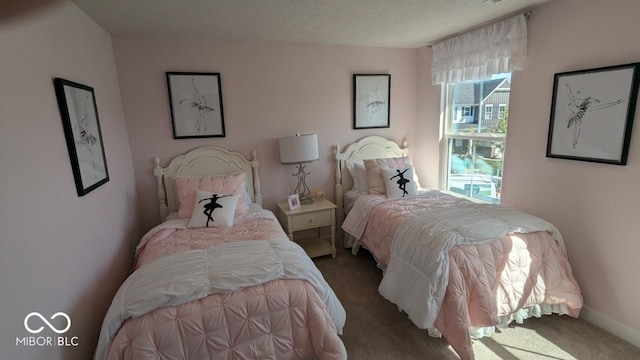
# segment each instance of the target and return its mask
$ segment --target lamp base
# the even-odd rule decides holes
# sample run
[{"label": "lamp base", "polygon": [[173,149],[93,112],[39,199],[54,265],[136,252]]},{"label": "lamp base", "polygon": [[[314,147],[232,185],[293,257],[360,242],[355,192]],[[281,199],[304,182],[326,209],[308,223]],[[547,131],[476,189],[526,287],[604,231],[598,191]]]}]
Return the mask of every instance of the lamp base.
[{"label": "lamp base", "polygon": [[310,195],[310,190],[306,184],[305,177],[311,173],[306,172],[303,163],[298,163],[298,169],[297,173],[291,174],[297,177],[298,181],[295,191],[299,196],[300,204],[303,205],[313,204],[314,202]]},{"label": "lamp base", "polygon": [[307,205],[315,203],[313,202],[315,201],[311,198],[305,197],[300,197],[299,200],[301,205]]}]

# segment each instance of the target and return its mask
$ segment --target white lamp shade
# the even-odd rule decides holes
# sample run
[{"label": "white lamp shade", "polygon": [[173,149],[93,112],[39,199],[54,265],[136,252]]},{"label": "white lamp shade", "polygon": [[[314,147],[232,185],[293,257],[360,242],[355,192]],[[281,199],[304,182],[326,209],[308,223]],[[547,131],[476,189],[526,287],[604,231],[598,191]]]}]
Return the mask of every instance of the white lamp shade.
[{"label": "white lamp shade", "polygon": [[309,134],[299,135],[278,138],[279,139],[280,159],[282,164],[291,164],[304,163],[318,160],[319,158],[317,134]]}]

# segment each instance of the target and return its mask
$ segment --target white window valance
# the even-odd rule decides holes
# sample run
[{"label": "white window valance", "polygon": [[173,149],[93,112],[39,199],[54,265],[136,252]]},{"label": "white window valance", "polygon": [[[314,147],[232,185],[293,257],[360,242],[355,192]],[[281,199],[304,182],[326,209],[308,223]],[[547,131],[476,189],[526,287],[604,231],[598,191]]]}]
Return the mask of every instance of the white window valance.
[{"label": "white window valance", "polygon": [[523,69],[527,50],[527,37],[526,20],[524,15],[520,15],[490,24],[457,36],[435,43],[432,47],[433,56],[432,65],[432,84],[447,83],[454,83],[464,81],[485,79],[494,74],[507,73]]}]

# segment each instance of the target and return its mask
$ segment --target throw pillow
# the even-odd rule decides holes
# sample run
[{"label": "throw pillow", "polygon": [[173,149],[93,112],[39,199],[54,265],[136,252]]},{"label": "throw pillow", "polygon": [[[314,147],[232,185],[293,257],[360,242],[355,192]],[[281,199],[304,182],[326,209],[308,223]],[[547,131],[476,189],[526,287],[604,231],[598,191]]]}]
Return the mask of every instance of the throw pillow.
[{"label": "throw pillow", "polygon": [[385,187],[387,198],[399,198],[417,194],[417,187],[413,175],[414,172],[412,167],[402,167],[404,168],[392,169],[383,169],[381,170],[385,183]]},{"label": "throw pillow", "polygon": [[196,193],[195,203],[190,221],[186,227],[190,228],[219,227],[229,227],[233,225],[234,217],[236,208],[240,195],[236,194],[222,194],[206,192],[198,190]]}]

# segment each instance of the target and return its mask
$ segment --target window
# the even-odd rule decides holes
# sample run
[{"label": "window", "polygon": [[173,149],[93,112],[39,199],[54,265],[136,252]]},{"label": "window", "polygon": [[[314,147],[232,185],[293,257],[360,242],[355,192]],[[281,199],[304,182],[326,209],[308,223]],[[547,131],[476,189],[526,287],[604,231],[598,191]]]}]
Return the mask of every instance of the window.
[{"label": "window", "polygon": [[506,111],[507,107],[507,105],[505,104],[500,104],[498,108],[498,117],[499,119],[503,119],[505,116]]},{"label": "window", "polygon": [[484,116],[485,120],[492,119],[493,115],[493,104],[486,104],[485,107],[485,114]]},{"label": "window", "polygon": [[[443,152],[442,188],[454,192],[489,203],[500,203],[504,149],[508,117],[507,111],[511,78],[510,74],[502,74],[485,80],[452,84],[446,85],[445,117],[444,150]],[[473,117],[474,108],[484,109],[484,116],[472,121],[465,120]],[[498,118],[493,118],[493,108],[498,107]]]},{"label": "window", "polygon": [[456,105],[453,109],[452,118],[453,123],[474,123],[474,110],[472,106],[466,106]]}]

